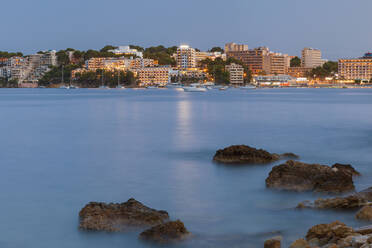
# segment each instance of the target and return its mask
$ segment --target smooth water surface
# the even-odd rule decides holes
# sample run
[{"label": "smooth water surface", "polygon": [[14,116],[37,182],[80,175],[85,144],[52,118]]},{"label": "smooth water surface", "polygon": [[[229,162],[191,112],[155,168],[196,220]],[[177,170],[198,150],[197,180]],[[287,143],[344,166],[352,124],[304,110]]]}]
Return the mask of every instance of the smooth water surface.
[{"label": "smooth water surface", "polygon": [[284,235],[285,245],[303,236],[312,225],[339,220],[353,226],[364,225],[354,220],[354,212],[343,212],[300,210],[293,209],[300,201],[314,199],[320,195],[272,191],[265,188],[265,180],[273,165],[241,166],[225,166],[212,163],[212,158],[216,150],[232,144],[246,144],[276,153],[293,152],[300,155],[302,161],[327,164],[340,163],[350,163],[364,175],[355,182],[358,190],[372,186],[371,152],[372,142],[372,89],[274,89],[211,91],[204,93],[189,93],[170,90],[114,90],[82,89],[74,90],[52,89],[0,89],[0,152],[1,162],[0,185],[0,247],[57,248],[80,248],[153,247],[154,245],[138,241],[139,231],[121,234],[91,233],[78,231],[78,212],[89,201],[123,202],[132,197],[153,208],[167,210],[172,219],[181,219],[193,234],[191,240],[171,247],[262,247],[264,239],[279,234]]}]

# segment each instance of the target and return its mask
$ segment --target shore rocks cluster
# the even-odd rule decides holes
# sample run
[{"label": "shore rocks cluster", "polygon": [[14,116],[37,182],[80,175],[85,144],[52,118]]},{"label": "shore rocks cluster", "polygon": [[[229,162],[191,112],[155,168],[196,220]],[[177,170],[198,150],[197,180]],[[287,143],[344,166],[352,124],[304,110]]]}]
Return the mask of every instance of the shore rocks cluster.
[{"label": "shore rocks cluster", "polygon": [[243,145],[232,145],[234,146],[227,147],[223,149],[218,150],[214,156],[213,160],[220,163],[231,164],[262,164],[269,163],[277,161],[282,158],[291,158],[295,159],[299,157],[295,154],[291,153],[285,153],[281,155],[273,153],[269,153],[268,151],[261,149],[257,149],[249,146]]},{"label": "shore rocks cluster", "polygon": [[124,203],[112,203],[108,204],[104,203],[92,202],[86,205],[79,213],[80,221],[79,228],[83,230],[95,231],[118,232],[123,232],[134,229],[143,228],[150,228],[140,234],[140,238],[146,240],[158,242],[171,242],[183,240],[189,233],[180,220],[170,222],[168,213],[163,210],[156,210],[146,206],[132,198]]},{"label": "shore rocks cluster", "polygon": [[297,191],[312,191],[319,192],[340,193],[352,191],[355,189],[353,181],[353,176],[359,174],[352,166],[348,165],[336,164],[331,167],[329,166],[317,164],[309,164],[291,160],[290,160],[282,164],[274,167],[266,180],[266,186],[269,188]]}]

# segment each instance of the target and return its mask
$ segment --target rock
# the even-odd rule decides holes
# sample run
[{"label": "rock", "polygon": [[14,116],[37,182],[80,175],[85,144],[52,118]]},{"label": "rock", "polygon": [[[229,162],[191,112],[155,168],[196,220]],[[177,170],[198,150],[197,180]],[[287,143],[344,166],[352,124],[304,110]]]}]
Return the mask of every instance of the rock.
[{"label": "rock", "polygon": [[372,207],[370,206],[365,206],[357,212],[356,217],[357,219],[362,220],[371,221],[372,219]]},{"label": "rock", "polygon": [[178,221],[173,221],[161,224],[153,227],[147,230],[146,230],[140,234],[140,239],[161,243],[169,243],[177,241],[180,241],[184,239],[190,234],[183,224],[180,220],[176,220]]},{"label": "rock", "polygon": [[351,196],[344,197],[340,197],[324,199],[320,198],[314,201],[313,203],[309,201],[305,201],[298,204],[297,208],[306,208],[327,209],[353,209],[358,208],[367,204],[369,203],[364,199],[356,195],[349,195]]},{"label": "rock", "polygon": [[315,238],[319,239],[319,245],[322,246],[327,245],[325,244],[335,243],[339,240],[347,237],[354,233],[354,230],[350,227],[346,226],[344,223],[337,221],[334,222],[329,224],[321,224],[314,226],[308,230],[306,237],[306,240],[311,240]]},{"label": "rock", "polygon": [[274,237],[265,241],[264,246],[264,248],[281,248],[281,244],[282,238],[281,236],[277,236],[275,237]]},{"label": "rock", "polygon": [[360,176],[361,174],[357,171],[349,164],[341,164],[337,163],[333,165],[332,168],[335,168],[339,170],[343,170],[344,172],[348,173],[353,176]]},{"label": "rock", "polygon": [[244,145],[234,145],[217,151],[213,159],[214,161],[222,163],[239,164],[260,164],[273,162],[279,160],[280,156],[277,154],[272,154],[262,149],[258,149]]},{"label": "rock", "polygon": [[105,231],[113,232],[124,231],[131,228],[155,226],[163,223],[169,219],[169,214],[165,211],[152,209],[133,199],[129,199],[127,202],[119,204],[109,203],[111,204],[92,202],[87,205],[79,212],[80,222],[79,228],[84,230]]},{"label": "rock", "polygon": [[344,170],[336,169],[325,165],[313,164],[308,164],[296,161],[290,160],[285,163],[274,167],[273,167],[266,181],[266,186],[269,188],[297,191],[313,191],[320,192],[339,193],[352,191],[355,189],[352,176]]},{"label": "rock", "polygon": [[372,236],[370,235],[358,235],[360,236],[355,236],[352,238],[352,242],[351,242],[353,247],[357,247],[358,248],[367,243],[368,239]]},{"label": "rock", "polygon": [[281,158],[292,159],[297,159],[301,158],[297,155],[293,153],[285,153],[280,155]]},{"label": "rock", "polygon": [[366,226],[355,229],[355,232],[363,235],[368,234],[372,234],[372,225],[370,226]]},{"label": "rock", "polygon": [[308,242],[305,240],[303,239],[299,239],[297,240],[291,244],[289,248],[310,248],[310,246]]}]

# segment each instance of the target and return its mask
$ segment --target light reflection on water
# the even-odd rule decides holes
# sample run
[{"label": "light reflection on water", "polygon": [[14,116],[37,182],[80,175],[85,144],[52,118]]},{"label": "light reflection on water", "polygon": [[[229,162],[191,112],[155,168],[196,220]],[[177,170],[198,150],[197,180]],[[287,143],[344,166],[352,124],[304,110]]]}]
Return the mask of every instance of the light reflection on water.
[{"label": "light reflection on water", "polygon": [[263,239],[280,233],[285,237],[285,245],[305,234],[306,230],[315,224],[339,220],[353,226],[362,225],[354,219],[354,212],[294,210],[298,202],[319,197],[310,193],[303,194],[266,190],[264,181],[274,164],[262,166],[245,166],[233,167],[215,164],[211,160],[216,149],[232,144],[247,144],[278,153],[291,152],[298,153],[303,161],[330,164],[337,162],[352,164],[364,175],[355,181],[358,189],[371,187],[372,172],[370,168],[372,137],[372,117],[369,113],[372,105],[372,91],[368,89],[359,90],[355,89],[283,89],[211,91],[204,94],[197,94],[165,90],[159,91],[109,90],[105,91],[80,89],[75,91],[41,89],[19,90],[2,90],[0,94],[1,137],[0,148],[2,172],[0,176],[0,232],[0,247],[90,247],[154,247],[154,245],[138,242],[138,232],[123,234],[89,233],[77,231],[79,210],[89,201],[121,202],[133,197],[154,208],[167,210],[173,219],[180,218],[194,235],[190,241],[177,245],[177,247],[262,247]]}]

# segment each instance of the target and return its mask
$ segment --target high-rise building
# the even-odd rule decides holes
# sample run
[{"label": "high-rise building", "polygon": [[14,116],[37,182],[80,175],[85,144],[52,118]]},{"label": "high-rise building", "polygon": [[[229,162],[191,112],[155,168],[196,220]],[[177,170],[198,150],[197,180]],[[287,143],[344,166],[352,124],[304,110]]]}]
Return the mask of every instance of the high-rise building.
[{"label": "high-rise building", "polygon": [[132,70],[136,75],[140,83],[138,84],[141,86],[146,86],[153,85],[164,86],[170,82],[170,67],[142,67],[144,68],[134,69]]},{"label": "high-rise building", "polygon": [[313,68],[324,65],[322,64],[326,61],[322,60],[322,54],[320,50],[318,49],[308,48],[304,48],[302,51],[302,60],[301,58],[302,67],[309,68]]},{"label": "high-rise building", "polygon": [[244,67],[238,64],[232,63],[230,65],[226,65],[225,67],[226,71],[228,71],[230,75],[230,83],[233,85],[240,85],[244,84]]},{"label": "high-rise building", "polygon": [[225,50],[226,54],[228,52],[230,52],[247,51],[248,49],[248,45],[244,44],[229,43],[225,44]]},{"label": "high-rise building", "polygon": [[264,70],[268,68],[265,65],[265,61],[267,64],[267,59],[266,57],[270,52],[268,48],[266,47],[261,47],[253,49],[238,51],[231,51],[227,52],[227,58],[234,58],[241,61],[251,70],[253,74],[258,74],[265,71]]},{"label": "high-rise building", "polygon": [[290,65],[290,57],[286,54],[276,53],[270,52],[264,56],[264,71],[268,74],[278,74],[276,75],[286,74],[287,70]]},{"label": "high-rise building", "polygon": [[196,50],[187,45],[181,45],[177,50],[177,57],[176,61],[177,63],[177,67],[182,68],[195,68],[196,66]]},{"label": "high-rise building", "polygon": [[366,53],[362,58],[352,59],[340,59],[339,62],[338,72],[340,77],[347,80],[355,80],[359,79],[362,80],[370,80],[372,77],[372,53]]}]

